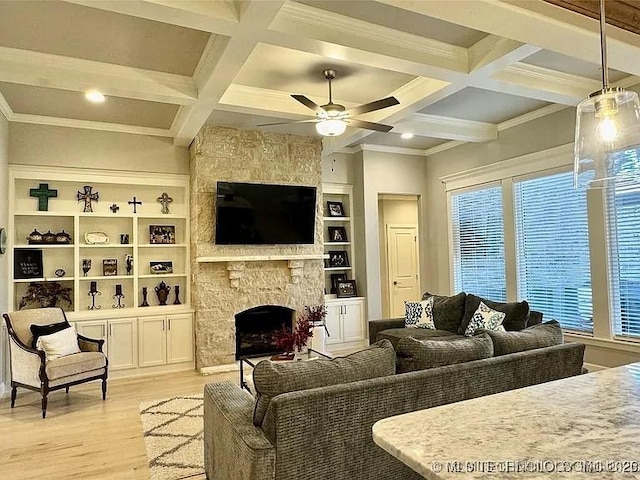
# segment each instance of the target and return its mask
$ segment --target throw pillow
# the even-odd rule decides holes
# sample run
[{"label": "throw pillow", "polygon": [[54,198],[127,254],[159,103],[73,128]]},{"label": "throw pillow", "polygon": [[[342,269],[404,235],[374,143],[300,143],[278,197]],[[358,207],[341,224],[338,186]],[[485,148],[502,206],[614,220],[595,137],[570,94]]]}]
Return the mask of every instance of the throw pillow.
[{"label": "throw pillow", "polygon": [[505,330],[502,325],[506,315],[504,312],[499,312],[490,308],[481,301],[478,308],[474,313],[464,333],[465,336],[472,337],[477,329],[482,328],[489,330]]},{"label": "throw pillow", "polygon": [[434,300],[432,296],[426,300],[418,302],[405,302],[405,327],[416,328],[432,329],[432,330],[436,329],[433,317],[433,310]]},{"label": "throw pillow", "polygon": [[522,351],[563,344],[563,332],[560,324],[555,319],[547,322],[529,327],[521,331],[516,332],[483,330],[493,341],[495,356],[499,356]]},{"label": "throw pillow", "polygon": [[306,361],[278,362],[273,362],[266,360],[260,362],[254,367],[253,375],[256,397],[253,420],[254,425],[261,426],[271,401],[276,396],[283,393],[333,385],[386,376],[395,374],[396,362],[396,356],[392,345],[387,339],[375,343],[368,348],[344,357],[338,357],[331,360],[318,359]]},{"label": "throw pillow", "polygon": [[37,341],[40,336],[46,335],[50,335],[57,332],[70,327],[70,324],[66,321],[64,322],[56,323],[45,325],[40,325],[34,324],[30,325],[30,330],[33,336],[32,344],[32,348],[36,348]]},{"label": "throw pillow", "polygon": [[434,295],[426,291],[423,296],[423,301],[431,297],[435,300],[433,309],[434,323],[437,330],[445,330],[457,334],[464,316],[465,308],[466,294],[461,292],[453,296],[444,296]]},{"label": "throw pillow", "polygon": [[530,311],[527,301],[506,303],[487,300],[472,294],[467,294],[464,315],[459,329],[457,333],[463,335],[467,328],[472,317],[477,310],[481,302],[492,309],[506,314],[503,324],[505,330],[514,331],[521,330],[526,327]]},{"label": "throw pillow", "polygon": [[468,338],[460,338],[452,340],[420,340],[410,337],[400,339],[397,350],[397,373],[405,373],[411,371],[421,370],[493,357],[493,344],[490,337],[486,334]]},{"label": "throw pillow", "polygon": [[37,341],[36,348],[45,352],[47,361],[73,354],[81,352],[78,342],[77,335],[75,328],[70,325],[69,327],[49,335],[41,335]]}]

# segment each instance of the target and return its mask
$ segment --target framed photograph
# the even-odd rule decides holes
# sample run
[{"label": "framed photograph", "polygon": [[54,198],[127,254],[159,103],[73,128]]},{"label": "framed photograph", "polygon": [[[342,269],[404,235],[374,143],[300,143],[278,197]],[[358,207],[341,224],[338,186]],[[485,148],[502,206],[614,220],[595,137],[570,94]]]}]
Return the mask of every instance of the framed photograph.
[{"label": "framed photograph", "polygon": [[356,281],[354,280],[345,280],[337,282],[337,298],[353,297],[357,296]]},{"label": "framed photograph", "polygon": [[331,242],[346,242],[348,241],[346,233],[346,228],[341,226],[335,227],[329,226],[328,229],[329,238],[328,241]]},{"label": "framed photograph", "polygon": [[176,244],[175,230],[175,226],[171,225],[150,225],[149,228],[150,232],[149,243],[152,244]]},{"label": "framed photograph", "polygon": [[348,267],[349,265],[348,256],[346,251],[329,251],[329,267],[335,268],[338,267]]},{"label": "framed photograph", "polygon": [[172,261],[150,261],[150,272],[153,274],[166,274],[173,273],[173,266]]},{"label": "framed photograph", "polygon": [[332,294],[336,294],[337,292],[337,285],[339,281],[343,281],[347,280],[347,275],[344,273],[338,273],[336,274],[332,274],[330,275],[331,281],[331,289],[330,293]]},{"label": "framed photograph", "polygon": [[332,201],[327,201],[327,206],[328,216],[333,217],[343,217],[345,216],[342,202]]},{"label": "framed photograph", "polygon": [[14,252],[14,279],[44,278],[43,269],[43,257],[42,250],[36,249],[16,249]]},{"label": "framed photograph", "polygon": [[103,259],[103,276],[117,276],[117,259]]}]

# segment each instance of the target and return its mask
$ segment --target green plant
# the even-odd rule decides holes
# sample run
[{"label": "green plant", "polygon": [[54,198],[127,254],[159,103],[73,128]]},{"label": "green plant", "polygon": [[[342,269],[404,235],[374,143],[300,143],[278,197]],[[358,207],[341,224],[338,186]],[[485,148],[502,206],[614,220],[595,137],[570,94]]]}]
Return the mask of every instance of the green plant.
[{"label": "green plant", "polygon": [[73,291],[71,287],[64,286],[58,282],[31,282],[24,295],[21,297],[18,308],[20,310],[30,304],[39,303],[41,308],[58,306],[58,301],[65,301],[70,307],[73,303]]}]

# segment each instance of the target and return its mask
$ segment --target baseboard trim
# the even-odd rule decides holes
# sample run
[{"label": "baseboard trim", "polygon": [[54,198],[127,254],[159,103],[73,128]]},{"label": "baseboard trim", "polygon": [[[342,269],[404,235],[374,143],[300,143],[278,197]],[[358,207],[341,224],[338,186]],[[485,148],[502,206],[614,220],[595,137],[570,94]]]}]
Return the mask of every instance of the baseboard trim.
[{"label": "baseboard trim", "polygon": [[232,364],[227,364],[215,366],[204,367],[200,368],[200,373],[203,375],[210,375],[220,373],[230,372],[235,371],[239,371],[239,366],[236,362]]},{"label": "baseboard trim", "polygon": [[607,369],[611,367],[608,367],[600,365],[588,363],[584,363],[583,366],[588,369],[589,372],[594,372]]}]

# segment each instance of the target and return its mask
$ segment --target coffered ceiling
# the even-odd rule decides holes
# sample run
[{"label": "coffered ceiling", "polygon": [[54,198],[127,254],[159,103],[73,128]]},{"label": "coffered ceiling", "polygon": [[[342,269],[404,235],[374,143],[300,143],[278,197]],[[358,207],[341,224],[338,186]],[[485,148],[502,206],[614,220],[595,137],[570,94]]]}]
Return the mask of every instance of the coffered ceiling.
[{"label": "coffered ceiling", "polygon": [[[394,95],[401,104],[357,117],[395,126],[386,134],[348,127],[347,132],[324,143],[329,151],[364,143],[414,149],[429,153],[465,142],[486,142],[497,138],[503,129],[575,104],[600,86],[599,34],[596,3],[588,0],[428,0],[329,1],[321,0],[142,0],[0,1],[0,111],[12,122],[36,123],[171,137],[179,145],[188,145],[204,124],[228,125],[267,131],[315,135],[313,123],[258,127],[262,123],[311,119],[314,113],[291,98],[291,94],[304,94],[320,105],[326,103],[329,92],[321,71],[331,67],[339,72],[333,86],[334,101],[349,107]],[[618,86],[628,87],[640,82],[640,36],[629,30],[638,30],[640,14],[631,1],[606,0],[615,25],[608,27],[610,78]],[[108,96],[103,104],[88,103],[83,92],[96,89]],[[399,138],[406,131],[416,135],[410,141]]]}]

